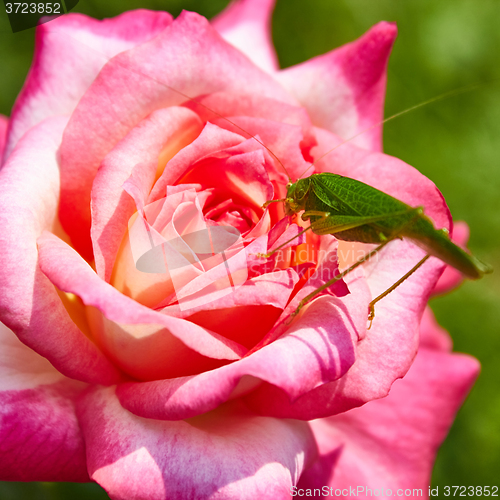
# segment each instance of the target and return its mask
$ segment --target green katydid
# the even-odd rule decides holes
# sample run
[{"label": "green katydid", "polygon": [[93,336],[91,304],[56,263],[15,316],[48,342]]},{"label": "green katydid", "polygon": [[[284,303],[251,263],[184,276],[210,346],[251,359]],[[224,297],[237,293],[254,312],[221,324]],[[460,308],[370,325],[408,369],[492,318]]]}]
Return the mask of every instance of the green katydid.
[{"label": "green katydid", "polygon": [[[338,240],[377,244],[376,248],[369,252],[361,259],[304,298],[294,312],[293,317],[306,304],[319,293],[341,279],[375,254],[391,241],[397,238],[407,238],[426,251],[427,255],[399,280],[383,293],[371,301],[369,307],[369,321],[373,320],[375,304],[398,286],[422,265],[430,255],[437,257],[447,264],[457,269],[468,278],[477,279],[492,271],[491,267],[485,264],[453,243],[450,239],[446,229],[437,230],[430,219],[425,215],[422,207],[412,207],[381,191],[357,180],[331,173],[319,173],[296,181],[287,185],[287,195],[285,199],[268,201],[265,206],[272,202],[284,201],[285,207],[285,214],[289,216],[304,211],[301,217],[303,221],[310,221],[310,226],[302,231],[312,230],[315,234],[322,235],[332,234]],[[267,254],[261,256],[268,257],[293,240],[293,238]]]}]

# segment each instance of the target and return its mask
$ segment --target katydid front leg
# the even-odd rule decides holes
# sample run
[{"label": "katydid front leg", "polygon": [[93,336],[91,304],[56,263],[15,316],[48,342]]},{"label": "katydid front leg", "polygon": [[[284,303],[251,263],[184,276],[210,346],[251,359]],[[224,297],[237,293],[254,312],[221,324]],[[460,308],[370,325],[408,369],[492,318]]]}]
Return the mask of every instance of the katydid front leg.
[{"label": "katydid front leg", "polygon": [[268,258],[293,241],[299,237],[299,236],[312,229],[312,226],[309,226],[301,231],[296,235],[282,244],[272,251],[265,254],[261,253],[257,253],[256,256],[259,257],[264,258]]},{"label": "katydid front leg", "polygon": [[[301,231],[296,235],[282,244],[272,251],[265,254],[260,253],[256,254],[259,257],[268,258],[288,244],[290,243],[303,234],[309,230],[313,230],[315,232],[312,224]],[[315,211],[313,215],[320,216],[322,220],[330,216],[330,212],[323,212]],[[304,218],[305,212],[302,216],[302,220],[308,220]]]}]

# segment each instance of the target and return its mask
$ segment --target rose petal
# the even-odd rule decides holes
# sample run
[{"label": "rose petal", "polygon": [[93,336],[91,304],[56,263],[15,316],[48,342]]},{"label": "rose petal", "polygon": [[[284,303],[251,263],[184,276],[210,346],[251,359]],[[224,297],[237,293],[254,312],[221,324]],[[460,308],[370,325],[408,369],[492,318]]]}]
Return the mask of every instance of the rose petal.
[{"label": "rose petal", "polygon": [[223,11],[210,22],[225,40],[232,44],[248,56],[257,66],[266,71],[273,72],[278,69],[278,63],[271,36],[270,28],[272,12],[274,8],[275,0],[241,0],[233,2]]},{"label": "rose petal", "polygon": [[358,40],[333,51],[277,73],[277,79],[307,108],[314,124],[347,139],[363,132],[363,134],[353,140],[354,144],[367,149],[377,151],[382,150],[382,127],[376,127],[371,130],[366,130],[382,120],[385,94],[387,61],[397,32],[395,24],[382,22],[372,28]]},{"label": "rose petal", "polygon": [[40,356],[19,341],[13,332],[0,323],[0,341],[2,348],[0,355],[0,479],[11,481],[89,481],[86,465],[85,446],[75,413],[74,400],[86,385],[68,379],[60,373],[44,358]]},{"label": "rose petal", "polygon": [[[424,492],[413,496],[426,496],[433,464],[437,450],[444,439],[458,410],[476,378],[479,368],[478,362],[470,357],[422,348],[410,370],[403,380],[395,382],[389,396],[383,399],[371,402],[362,407],[337,416],[311,422],[320,451],[320,460],[302,476],[299,488],[312,488],[326,485],[339,489],[360,486],[376,489],[391,489],[394,496],[398,488],[409,489],[420,488]],[[365,491],[360,491],[359,496],[370,495]]]},{"label": "rose petal", "polygon": [[166,163],[168,156],[173,155],[201,132],[201,123],[195,114],[184,108],[174,107],[155,111],[135,128],[107,155],[97,173],[92,188],[92,227],[91,231],[96,267],[99,276],[109,282],[118,250],[127,229],[128,220],[137,209],[135,205],[123,188],[123,184],[132,174],[134,167],[140,164],[142,174],[148,173],[152,184],[157,173],[160,155],[163,151],[162,160]]},{"label": "rose petal", "polygon": [[[222,92],[216,92],[198,97],[194,100],[185,102],[183,105],[194,110],[205,121],[213,121],[222,117],[230,117],[234,116],[262,118],[289,125],[293,125],[301,127],[304,134],[311,134],[312,123],[306,109],[297,105],[297,103],[291,104],[256,93],[234,93],[227,91]],[[247,137],[249,134],[243,134],[241,129],[238,133]]]},{"label": "rose petal", "polygon": [[299,127],[257,118],[244,117],[232,117],[231,120],[236,127],[222,119],[217,120],[216,124],[224,128],[238,132],[238,128],[240,127],[253,136],[258,136],[262,142],[279,160],[280,164],[276,166],[279,174],[285,174],[291,178],[297,178],[308,168],[309,163],[304,160],[303,152],[301,146],[304,139],[303,133]]},{"label": "rose petal", "polygon": [[[186,189],[186,183],[171,189],[167,188],[166,197],[152,204],[145,205],[144,201],[150,190],[153,178],[148,178],[140,164],[125,183],[124,188],[134,199],[138,211],[129,222],[129,228],[118,253],[110,283],[115,288],[145,306],[156,309],[170,303],[173,299],[180,300],[180,295],[202,272],[200,262],[196,262],[196,256],[190,246],[183,240],[181,236],[199,236],[200,232],[209,239],[207,226],[203,219],[200,202],[194,187]],[[181,218],[180,234],[174,224]],[[225,267],[221,278],[227,280],[227,271]],[[187,228],[182,226],[182,220],[189,221]]]},{"label": "rose petal", "polygon": [[109,284],[100,279],[85,261],[69,246],[53,235],[45,232],[38,240],[41,269],[54,285],[65,292],[77,295],[85,304],[100,311],[98,318],[92,317],[97,323],[93,330],[94,335],[99,335],[98,340],[109,355],[126,371],[137,378],[152,379],[177,376],[208,369],[221,364],[213,360],[225,361],[238,359],[247,352],[246,348],[215,333],[183,320],[168,316],[148,308],[123,295]]},{"label": "rose petal", "polygon": [[263,151],[258,143],[251,139],[244,140],[238,135],[207,123],[199,137],[181,151],[171,160],[152,190],[148,200],[148,204],[166,196],[168,186],[176,183],[189,184],[199,184],[202,191],[217,188],[215,195],[219,197],[220,202],[231,198],[235,203],[249,209],[249,215],[257,226],[269,227],[269,215],[261,210],[261,205],[273,197],[273,186],[269,178],[268,167]]},{"label": "rose petal", "polygon": [[106,64],[77,106],[66,129],[60,150],[61,162],[61,197],[60,214],[61,222],[78,251],[87,258],[91,258],[90,231],[90,193],[93,179],[102,160],[115,144],[152,111],[164,107],[175,105],[198,95],[223,90],[244,92],[249,88],[258,93],[290,103],[291,98],[275,80],[252,64],[246,57],[220,37],[204,18],[194,13],[183,12],[179,18],[152,40],[115,57]]},{"label": "rose petal", "polygon": [[87,457],[91,477],[105,488],[113,499],[159,499],[171,498],[182,499],[195,498],[282,499],[289,498],[291,486],[297,482],[303,469],[314,457],[315,447],[307,423],[273,419],[255,416],[238,403],[229,404],[211,413],[188,421],[172,422],[158,421],[137,417],[121,407],[112,390],[97,389],[85,397],[80,407],[80,418],[87,446]]},{"label": "rose petal", "polygon": [[[214,188],[225,198],[231,198],[236,202],[250,208],[255,213],[254,218],[257,223],[258,214],[262,214],[262,205],[272,197],[273,190],[265,166],[264,156],[261,150],[246,152],[240,152],[242,148],[236,147],[222,158],[208,158],[197,165],[183,178],[181,182],[192,183],[198,182],[203,189]],[[247,141],[248,145],[253,141]]]},{"label": "rose petal", "polygon": [[[298,279],[297,275],[290,269],[268,273],[249,279],[242,285],[231,293],[217,300],[189,310],[182,316],[187,320],[220,334],[241,344],[250,349],[256,345],[272,327],[285,307]],[[171,306],[166,309],[172,315],[181,315],[177,310],[178,306]]]},{"label": "rose petal", "polygon": [[57,218],[59,183],[59,171],[56,154],[66,122],[66,118],[52,118],[30,130],[21,140],[0,172],[0,277],[0,319],[17,334],[22,341],[51,362],[63,374],[80,380],[104,384],[119,380],[118,372],[90,340],[82,332],[72,320],[53,285],[47,280],[38,267],[38,254],[35,240],[46,229],[62,234]]},{"label": "rose petal", "polygon": [[[231,129],[231,124],[233,117],[262,118],[283,125],[289,125],[300,127],[303,137],[297,141],[305,157],[309,159],[309,151],[316,143],[310,118],[305,108],[294,105],[290,105],[283,102],[256,94],[234,94],[227,92],[221,92],[199,97],[183,105],[194,110],[203,120],[217,122],[224,128]],[[287,158],[281,158],[280,153],[276,152],[273,144],[269,144],[268,140],[272,137],[273,141],[280,143],[280,133],[269,128],[268,137],[264,138],[258,129],[253,132],[255,141],[258,135],[267,148],[280,158],[283,163],[287,164]],[[250,132],[243,127],[237,127],[237,133],[246,137]],[[288,180],[283,175],[283,167],[277,166],[284,185]],[[300,175],[302,171],[294,176],[294,178]],[[292,173],[288,167],[289,173],[293,177]]]},{"label": "rose petal", "polygon": [[99,21],[80,14],[67,14],[37,27],[34,60],[24,87],[16,102],[12,114],[12,121],[4,161],[10,154],[14,146],[25,132],[48,117],[60,115],[69,115],[103,66],[117,54],[153,38],[171,23],[172,18],[168,13],[142,10],[131,11],[115,18]]},{"label": "rose petal", "polygon": [[56,383],[66,379],[63,375],[54,368],[47,359],[42,357],[19,341],[15,334],[2,323],[0,323],[0,338],[2,349],[0,352],[0,369],[2,373],[0,380],[0,392],[27,390]]},{"label": "rose petal", "polygon": [[118,386],[117,393],[123,406],[137,415],[149,418],[175,420],[191,417],[211,410],[226,401],[243,377],[248,375],[282,388],[292,400],[329,381],[339,379],[349,370],[354,360],[354,348],[357,337],[357,329],[361,320],[365,324],[366,306],[360,308],[353,302],[351,311],[331,297],[323,297],[308,308],[296,323],[291,326],[287,333],[274,342],[235,363],[191,377],[184,377],[175,379],[140,383],[126,383]]},{"label": "rose petal", "polygon": [[[429,259],[419,270],[375,306],[375,317],[371,329],[364,335],[365,324],[357,329],[362,333],[355,349],[356,361],[344,377],[316,388],[294,401],[282,390],[269,384],[263,384],[246,398],[247,404],[255,411],[261,414],[285,418],[295,418],[307,420],[324,417],[343,412],[367,402],[387,395],[394,380],[403,376],[409,368],[416,353],[418,345],[418,332],[420,319],[429,295],[442,269],[442,264],[436,259]],[[365,270],[369,275],[368,282],[374,297],[385,290],[410,269],[423,255],[422,251],[406,242],[398,241],[383,250],[376,265],[365,264]],[[351,294],[337,299],[351,310],[354,306],[350,301],[358,301],[363,296],[359,286],[366,286],[366,280],[349,277],[345,278]],[[367,307],[360,314],[366,323]],[[315,305],[314,301],[309,307]]]},{"label": "rose petal", "polygon": [[202,160],[207,157],[217,157],[220,152],[241,144],[246,140],[242,136],[227,131],[207,122],[200,134],[195,140],[177,153],[169,162],[168,168],[164,170],[152,189],[148,202],[151,203],[166,196],[167,190],[167,186],[175,185],[191,168],[194,163]]}]

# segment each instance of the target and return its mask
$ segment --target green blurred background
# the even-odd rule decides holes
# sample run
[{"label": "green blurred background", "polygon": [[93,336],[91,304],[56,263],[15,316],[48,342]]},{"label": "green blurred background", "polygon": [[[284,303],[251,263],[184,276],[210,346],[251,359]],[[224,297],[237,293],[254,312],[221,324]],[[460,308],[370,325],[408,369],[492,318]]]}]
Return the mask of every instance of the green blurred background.
[{"label": "green blurred background", "polygon": [[[455,219],[467,221],[471,229],[470,248],[477,256],[494,266],[497,272],[478,282],[468,282],[449,295],[434,299],[431,304],[439,321],[453,336],[456,351],[469,353],[481,360],[482,372],[471,394],[461,410],[449,435],[439,452],[432,480],[432,485],[498,485],[500,460],[500,361],[500,338],[497,334],[500,323],[500,253],[498,245],[500,230],[500,1],[494,0],[309,0],[306,8],[304,0],[278,0],[273,21],[273,36],[282,68],[293,65],[355,39],[380,20],[396,21],[400,32],[389,64],[386,117],[442,93],[472,83],[485,83],[476,90],[423,107],[385,125],[384,134],[385,151],[408,162],[434,181],[443,193]],[[8,115],[25,78],[32,57],[34,29],[12,34],[3,10],[0,14],[0,58],[2,73],[0,84],[0,113]],[[168,11],[177,16],[182,9],[196,11],[210,18],[227,6],[227,0],[107,0],[81,0],[75,10],[97,18],[112,17],[124,11],[141,7]],[[0,483],[0,500],[22,499],[93,499],[108,498],[105,492],[95,484],[13,483]]]}]

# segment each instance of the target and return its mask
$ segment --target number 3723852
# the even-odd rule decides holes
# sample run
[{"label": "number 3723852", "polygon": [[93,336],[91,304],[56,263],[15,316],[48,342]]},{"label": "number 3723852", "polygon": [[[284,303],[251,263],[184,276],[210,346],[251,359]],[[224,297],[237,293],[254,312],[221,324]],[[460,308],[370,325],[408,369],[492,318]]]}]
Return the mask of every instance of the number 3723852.
[{"label": "number 3723852", "polygon": [[473,496],[498,497],[498,486],[446,486],[444,488],[444,496]]},{"label": "number 3723852", "polygon": [[36,14],[34,13],[43,14],[62,14],[61,9],[61,4],[56,2],[57,3],[19,3],[6,3],[6,10],[7,14]]}]

